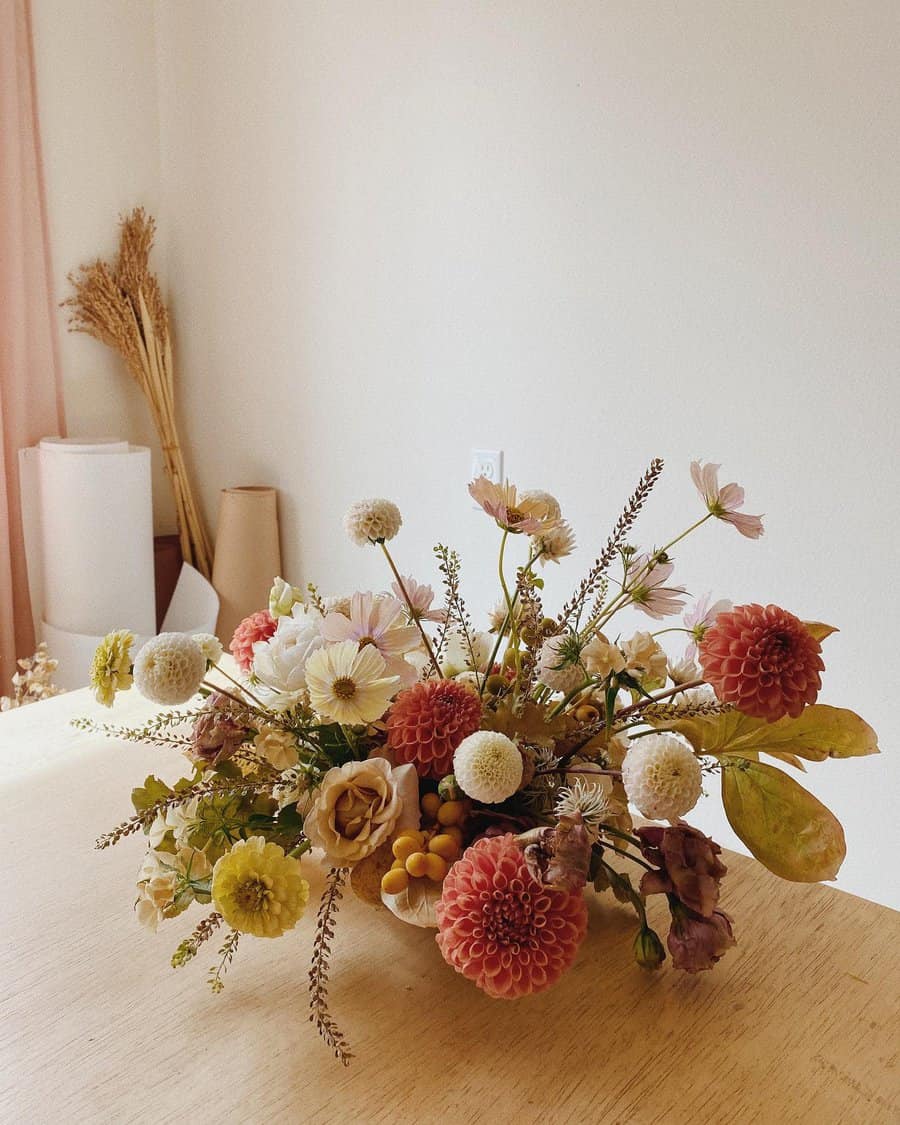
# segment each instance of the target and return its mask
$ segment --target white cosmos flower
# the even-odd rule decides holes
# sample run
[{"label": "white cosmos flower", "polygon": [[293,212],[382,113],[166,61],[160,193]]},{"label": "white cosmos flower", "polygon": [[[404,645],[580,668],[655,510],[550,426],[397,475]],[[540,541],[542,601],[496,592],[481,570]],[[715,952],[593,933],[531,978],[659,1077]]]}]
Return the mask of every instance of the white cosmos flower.
[{"label": "white cosmos flower", "polygon": [[339,723],[348,724],[370,723],[381,717],[400,685],[399,676],[385,676],[386,665],[383,657],[373,645],[366,645],[361,649],[355,640],[345,640],[314,651],[306,663],[306,682],[312,706],[326,719]]}]

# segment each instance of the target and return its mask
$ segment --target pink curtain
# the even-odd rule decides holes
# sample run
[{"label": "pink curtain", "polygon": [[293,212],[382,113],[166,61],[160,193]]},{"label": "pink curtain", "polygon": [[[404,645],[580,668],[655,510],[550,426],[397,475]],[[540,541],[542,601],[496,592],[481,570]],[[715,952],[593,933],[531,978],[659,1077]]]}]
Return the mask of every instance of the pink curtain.
[{"label": "pink curtain", "polygon": [[22,536],[18,478],[18,451],[44,436],[64,433],[64,421],[41,163],[29,5],[27,0],[0,0],[0,454],[0,686],[0,694],[5,693],[17,656],[31,655],[35,643],[28,592]]}]

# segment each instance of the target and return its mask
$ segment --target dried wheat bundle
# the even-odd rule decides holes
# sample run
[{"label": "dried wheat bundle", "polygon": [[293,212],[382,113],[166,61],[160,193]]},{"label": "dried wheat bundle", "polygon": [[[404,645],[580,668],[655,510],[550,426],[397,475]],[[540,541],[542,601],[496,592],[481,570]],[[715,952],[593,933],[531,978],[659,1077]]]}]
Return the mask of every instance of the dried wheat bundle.
[{"label": "dried wheat bundle", "polygon": [[119,352],[146,398],[161,444],[166,472],[173,486],[182,557],[208,578],[212,570],[212,549],[199,513],[183,459],[175,420],[174,399],[174,373],[168,315],[157,279],[148,267],[155,231],[155,221],[138,207],[121,220],[119,252],[114,263],[97,260],[81,267],[67,277],[76,292],[62,304],[70,310],[69,331],[84,332]]}]

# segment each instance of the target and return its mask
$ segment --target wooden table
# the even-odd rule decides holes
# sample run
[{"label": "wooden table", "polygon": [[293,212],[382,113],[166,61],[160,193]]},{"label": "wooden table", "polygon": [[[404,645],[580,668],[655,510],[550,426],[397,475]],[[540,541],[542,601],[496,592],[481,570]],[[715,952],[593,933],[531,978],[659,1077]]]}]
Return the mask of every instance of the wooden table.
[{"label": "wooden table", "polygon": [[[631,960],[632,913],[610,899],[591,899],[591,930],[573,970],[547,994],[511,1003],[491,1001],[443,963],[433,937],[347,895],[341,910],[333,957],[331,1009],[358,1055],[348,1070],[334,1060],[307,1022],[306,978],[315,904],[296,932],[275,942],[246,938],[218,997],[204,983],[215,947],[178,972],[167,963],[172,951],[201,915],[192,911],[151,934],[141,929],[130,908],[144,839],[129,839],[106,853],[92,850],[95,836],[129,814],[128,791],[152,769],[177,777],[178,759],[159,751],[66,730],[68,716],[93,709],[81,692],[0,717],[0,762],[8,767],[0,792],[3,943],[0,955],[0,1120],[7,1122],[162,1123],[166,1122],[455,1123],[669,1123],[897,1122],[899,914],[829,888],[785,884],[742,857],[730,855],[723,905],[734,916],[739,943],[711,974],[642,973]],[[306,871],[317,893],[323,871],[311,860]],[[896,857],[885,855],[885,872],[896,870]]]}]

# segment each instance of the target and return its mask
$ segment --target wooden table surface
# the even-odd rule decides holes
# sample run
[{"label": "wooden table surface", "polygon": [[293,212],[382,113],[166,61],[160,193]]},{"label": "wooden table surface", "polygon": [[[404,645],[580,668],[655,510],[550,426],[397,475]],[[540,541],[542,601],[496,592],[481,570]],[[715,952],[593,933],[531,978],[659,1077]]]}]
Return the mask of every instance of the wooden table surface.
[{"label": "wooden table surface", "polygon": [[[152,934],[140,928],[130,908],[145,841],[133,838],[102,854],[92,850],[95,836],[129,814],[129,790],[152,768],[174,779],[180,762],[169,753],[67,731],[67,717],[90,709],[83,692],[0,716],[0,839],[3,941],[0,953],[0,1120],[7,1122],[163,1123],[181,1121],[243,1123],[561,1123],[874,1123],[898,1121],[898,977],[900,914],[832,889],[783,883],[743,857],[730,855],[722,906],[734,916],[739,945],[710,974],[642,973],[631,960],[632,913],[610,899],[591,896],[591,928],[573,970],[547,994],[510,1003],[490,1000],[442,962],[431,931],[415,929],[347,894],[341,910],[332,961],[331,1008],[357,1055],[349,1070],[338,1065],[307,1022],[306,980],[315,903],[295,933],[273,942],[245,938],[219,997],[204,983],[215,946],[178,972],[168,965],[172,950],[202,914],[195,909]],[[323,870],[312,860],[305,865],[316,895]],[[884,856],[885,873],[896,870],[896,857]]]}]

